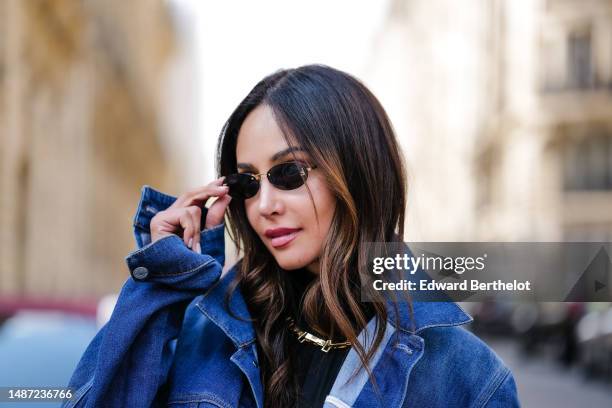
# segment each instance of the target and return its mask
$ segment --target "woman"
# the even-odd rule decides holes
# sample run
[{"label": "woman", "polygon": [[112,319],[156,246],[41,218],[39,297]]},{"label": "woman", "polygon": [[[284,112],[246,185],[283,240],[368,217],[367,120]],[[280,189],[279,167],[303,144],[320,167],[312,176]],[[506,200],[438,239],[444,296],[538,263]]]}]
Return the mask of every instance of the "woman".
[{"label": "woman", "polygon": [[[518,406],[515,383],[509,370],[490,348],[461,326],[472,319],[454,303],[396,302],[378,296],[375,302],[360,302],[360,281],[366,262],[365,243],[402,241],[406,192],[403,162],[392,127],[380,103],[362,83],[346,73],[318,64],[273,73],[259,82],[234,111],[223,128],[218,146],[219,179],[175,198],[145,186],[133,224],[138,248],[125,259],[132,274],[122,289],[112,317],[90,344],[69,383],[76,395],[64,406],[283,407],[417,407]],[[226,212],[232,239],[244,257],[220,278],[224,257],[224,219]],[[210,198],[217,197],[208,209],[204,206]]]}]

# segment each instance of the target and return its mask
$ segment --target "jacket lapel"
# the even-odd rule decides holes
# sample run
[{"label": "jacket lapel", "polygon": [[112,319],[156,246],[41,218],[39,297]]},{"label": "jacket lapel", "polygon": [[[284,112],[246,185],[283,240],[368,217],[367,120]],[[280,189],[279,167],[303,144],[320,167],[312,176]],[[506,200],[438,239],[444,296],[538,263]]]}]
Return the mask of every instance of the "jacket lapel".
[{"label": "jacket lapel", "polygon": [[204,295],[196,305],[198,309],[223,331],[236,347],[237,349],[229,359],[238,366],[248,380],[258,408],[263,408],[263,386],[261,381],[255,341],[255,334],[254,329],[250,321],[251,317],[243,297],[239,289],[234,292],[229,302],[229,308],[236,317],[230,315],[225,308],[225,295],[237,272],[236,268],[232,268]]},{"label": "jacket lapel", "polygon": [[[387,407],[401,407],[406,396],[408,381],[413,368],[423,355],[425,343],[419,333],[426,328],[459,325],[471,322],[472,318],[453,302],[413,302],[414,324],[410,323],[409,304],[399,302],[400,326],[393,325],[394,307],[388,308],[390,316],[386,324],[384,337],[378,350],[370,362],[370,366],[376,385],[369,379],[366,370],[362,370],[354,381],[346,384],[349,375],[361,366],[361,361],[355,351],[351,349],[329,394],[324,405],[326,408],[337,407],[344,408],[348,407],[363,408],[376,406]],[[359,338],[362,345],[368,350],[373,340],[376,330],[373,318],[360,334]]]},{"label": "jacket lapel", "polygon": [[258,408],[263,408],[263,385],[260,378],[260,371],[258,367],[256,346],[254,342],[248,346],[240,348],[230,357],[231,361],[238,366],[245,375],[248,380]]},{"label": "jacket lapel", "polygon": [[[344,361],[324,405],[325,408],[332,407],[341,407],[341,408],[354,406],[361,392],[367,385],[369,381],[367,370],[359,370],[361,366],[361,362],[355,349],[351,348]],[[394,326],[386,322],[385,333],[379,347],[373,355],[369,365],[370,369],[383,366],[388,358],[388,346],[397,332]],[[369,350],[372,346],[377,327],[376,328],[377,321],[374,317],[359,335],[358,340],[363,345],[365,350]],[[356,371],[359,373],[353,378],[351,378]]]},{"label": "jacket lapel", "polygon": [[[374,355],[370,365],[379,393],[384,399],[379,406],[400,407],[406,395],[406,388],[411,371],[423,354],[424,340],[419,334],[424,328],[459,325],[471,322],[472,318],[453,302],[422,302],[414,301],[413,306],[412,321],[408,302],[396,303],[399,315],[399,326],[396,326],[395,309],[389,302],[388,312],[389,316],[385,326],[385,334],[381,345]],[[230,309],[239,319],[228,314],[224,306],[225,294],[237,271],[235,267],[227,272],[214,287],[209,290],[196,305],[198,309],[222,330],[234,344],[238,350],[230,357],[231,361],[239,367],[250,383],[258,408],[263,408],[263,386],[261,382],[254,331],[247,306],[239,288],[235,291],[229,302]],[[364,369],[351,381],[346,383],[361,363],[355,350],[351,348],[339,372],[325,403],[325,407],[370,407],[378,398],[374,384],[370,380]],[[376,318],[373,318],[358,336],[359,340],[366,350],[370,349],[376,330]]]},{"label": "jacket lapel", "polygon": [[227,291],[237,272],[236,268],[232,268],[225,274],[221,278],[209,291],[205,293],[196,305],[201,312],[203,313],[225,333],[238,348],[244,347],[255,341],[255,334],[254,329],[250,321],[251,317],[244,299],[238,287],[235,291],[229,302],[229,306],[230,310],[236,317],[230,315],[225,308],[225,296]]}]

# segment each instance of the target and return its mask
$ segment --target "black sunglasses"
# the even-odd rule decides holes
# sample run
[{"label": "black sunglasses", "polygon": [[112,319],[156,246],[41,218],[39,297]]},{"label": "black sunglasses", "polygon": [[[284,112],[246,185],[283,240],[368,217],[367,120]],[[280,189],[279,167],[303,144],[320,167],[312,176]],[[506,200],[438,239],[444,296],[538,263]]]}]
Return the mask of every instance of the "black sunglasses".
[{"label": "black sunglasses", "polygon": [[282,190],[292,190],[298,188],[304,184],[307,178],[309,171],[317,168],[314,165],[309,167],[299,162],[293,161],[279,164],[274,166],[266,173],[255,174],[245,173],[237,173],[226,176],[224,184],[229,185],[229,195],[234,198],[239,199],[247,199],[256,195],[259,190],[261,180],[261,176],[265,174],[272,185]]}]

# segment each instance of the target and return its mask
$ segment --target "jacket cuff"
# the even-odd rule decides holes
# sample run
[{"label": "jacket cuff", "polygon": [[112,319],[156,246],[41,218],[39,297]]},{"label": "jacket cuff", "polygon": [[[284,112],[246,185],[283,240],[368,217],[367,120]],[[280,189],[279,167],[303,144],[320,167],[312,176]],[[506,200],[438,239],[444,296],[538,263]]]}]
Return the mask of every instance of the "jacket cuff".
[{"label": "jacket cuff", "polygon": [[141,188],[141,195],[135,215],[133,219],[134,234],[138,249],[143,247],[151,242],[150,225],[151,220],[157,212],[165,210],[172,205],[177,198],[160,192],[147,185]]},{"label": "jacket cuff", "polygon": [[[163,193],[145,184],[141,190],[141,195],[137,209],[133,219],[134,235],[138,248],[142,248],[151,242],[150,223],[153,217],[160,211],[166,210],[176,201],[177,197]],[[201,214],[200,225],[204,226],[206,221],[207,211],[207,207],[201,207]]]},{"label": "jacket cuff", "polygon": [[[133,231],[138,249],[142,249],[151,243],[150,221],[160,211],[166,210],[169,207],[176,201],[177,197],[162,193],[147,185],[141,188],[141,195],[137,210],[133,220]],[[223,265],[225,260],[224,235],[224,222],[214,227],[200,231],[200,242],[202,253],[212,256],[216,261]],[[207,208],[203,206],[201,217],[201,226],[205,225],[207,212]]]},{"label": "jacket cuff", "polygon": [[225,226],[223,222],[221,224],[205,230],[201,231],[200,236],[200,243],[202,254],[206,254],[211,256],[223,266],[225,262],[225,243],[224,238]]},{"label": "jacket cuff", "polygon": [[215,261],[210,255],[197,253],[187,247],[181,238],[176,235],[169,235],[130,253],[125,259],[133,279],[137,281],[145,281],[154,282],[171,283],[172,279],[184,277],[190,274],[198,272],[202,268]]}]

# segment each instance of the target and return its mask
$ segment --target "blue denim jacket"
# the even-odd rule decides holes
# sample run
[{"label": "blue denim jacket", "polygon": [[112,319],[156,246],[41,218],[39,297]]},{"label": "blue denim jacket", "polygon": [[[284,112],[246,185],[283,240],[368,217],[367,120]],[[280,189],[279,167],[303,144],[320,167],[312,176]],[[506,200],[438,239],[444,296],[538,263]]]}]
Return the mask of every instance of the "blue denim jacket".
[{"label": "blue denim jacket", "polygon": [[[151,244],[149,224],[154,214],[169,207],[176,198],[144,186],[134,221],[134,232],[138,248],[125,258],[131,275],[124,284],[109,322],[102,327],[84,353],[68,385],[75,390],[74,398],[64,403],[64,407],[152,407],[168,406],[177,408],[210,407],[263,408],[264,404],[254,330],[251,324],[231,317],[223,307],[225,290],[237,271],[235,267],[221,278],[224,261],[224,224],[201,232],[202,255],[190,250],[178,235],[167,236]],[[350,350],[326,399],[324,407],[519,407],[515,383],[511,372],[488,346],[461,325],[473,320],[454,302],[414,302],[414,325],[410,325],[407,304],[400,304],[400,325],[396,327],[392,308],[386,326],[385,337],[370,363],[383,400],[379,399],[364,369],[351,383],[346,382],[360,362],[354,350]],[[250,317],[245,300],[237,289],[229,304],[237,316]],[[374,317],[358,337],[367,350],[370,346],[376,322]]]}]

